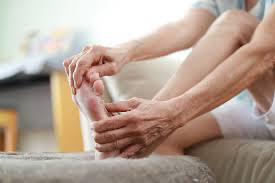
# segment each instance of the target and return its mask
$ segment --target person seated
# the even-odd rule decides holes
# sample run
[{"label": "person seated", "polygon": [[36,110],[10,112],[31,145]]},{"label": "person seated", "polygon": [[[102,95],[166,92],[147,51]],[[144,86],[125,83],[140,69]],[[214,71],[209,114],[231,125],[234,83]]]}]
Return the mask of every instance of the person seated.
[{"label": "person seated", "polygon": [[[119,115],[103,117],[94,123],[96,149],[102,152],[120,151],[118,156],[127,158],[144,157],[154,152],[160,154],[183,155],[186,148],[204,141],[222,137],[226,138],[239,137],[275,140],[275,101],[274,97],[275,85],[274,65],[275,61],[275,9],[274,0],[234,0],[230,1],[220,0],[198,0],[182,20],[166,25],[151,34],[136,40],[130,41],[115,47],[89,46],[78,55],[64,61],[65,70],[68,75],[73,94],[78,94],[83,86],[91,84],[89,80],[97,72],[100,77],[117,74],[126,63],[158,57],[193,47],[191,54],[186,58],[177,71],[153,99],[149,100],[137,98],[105,105],[108,113],[119,112]],[[223,104],[247,88],[253,97],[255,105],[255,113],[250,114],[251,106],[241,105]],[[102,101],[97,100],[96,104],[83,106],[89,111],[104,110]],[[79,104],[84,103],[89,94],[85,92],[81,94],[83,98]],[[95,88],[97,82],[93,82]]]}]

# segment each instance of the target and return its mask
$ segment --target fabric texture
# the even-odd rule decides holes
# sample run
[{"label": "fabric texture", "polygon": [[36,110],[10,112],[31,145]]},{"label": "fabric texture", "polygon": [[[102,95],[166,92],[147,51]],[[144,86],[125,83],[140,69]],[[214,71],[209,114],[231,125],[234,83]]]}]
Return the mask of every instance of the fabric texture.
[{"label": "fabric texture", "polygon": [[187,156],[152,156],[148,158],[137,160],[129,160],[118,158],[103,160],[93,160],[94,158],[93,154],[89,153],[76,153],[72,154],[58,153],[0,153],[0,183],[36,183],[45,182],[49,183],[54,182],[69,183],[73,182],[84,183],[90,182],[101,183],[152,183],[156,182],[161,183],[194,183],[198,182],[209,183],[216,183],[213,174],[206,165],[197,159]]},{"label": "fabric texture", "polygon": [[[230,10],[244,10],[245,12],[246,6],[246,1],[244,0],[196,0],[192,5],[193,8],[204,8],[208,10],[212,13],[217,17],[223,14],[225,11]],[[260,20],[262,20],[274,2],[274,0],[258,0],[257,4],[248,12],[255,16]]]},{"label": "fabric texture", "polygon": [[[134,97],[139,97],[147,99],[151,99],[162,87],[174,73],[177,69],[181,63],[185,56],[184,54],[181,59],[174,59],[170,57],[164,57],[157,59],[140,62],[135,62],[127,64],[119,73],[114,76],[108,77],[103,77],[108,91],[113,101],[125,100]],[[188,52],[185,52],[187,56]]]},{"label": "fabric texture", "polygon": [[275,95],[274,93],[273,100],[272,104],[269,110],[265,113],[261,113],[256,104],[256,102],[253,103],[252,111],[252,115],[253,119],[259,121],[263,121],[271,133],[271,134],[275,140]]},{"label": "fabric texture", "polygon": [[258,118],[253,117],[252,108],[250,104],[234,98],[221,106],[210,112],[215,118],[221,130],[224,137],[227,138],[249,138],[254,139],[271,140],[275,140],[271,132],[266,125],[266,121],[262,118]]},{"label": "fabric texture", "polygon": [[251,140],[241,139],[220,139],[222,140],[217,140],[198,145],[186,151],[188,155],[198,157],[204,161],[215,174],[217,179],[217,182],[222,183],[275,183],[275,145],[274,141]]}]

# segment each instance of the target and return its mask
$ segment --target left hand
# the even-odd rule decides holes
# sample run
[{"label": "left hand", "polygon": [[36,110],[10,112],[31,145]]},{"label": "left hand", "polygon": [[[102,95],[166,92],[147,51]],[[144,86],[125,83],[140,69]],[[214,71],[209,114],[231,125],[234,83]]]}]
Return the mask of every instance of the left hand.
[{"label": "left hand", "polygon": [[179,127],[179,120],[177,120],[178,113],[173,103],[169,101],[154,101],[136,98],[130,99],[132,100],[108,104],[106,104],[106,107],[109,112],[123,112],[122,114],[110,117],[94,123],[95,137],[96,145],[96,149],[101,152],[108,152],[118,150],[122,151],[121,152],[120,156],[128,158],[139,157],[143,157],[150,154],[175,130]]}]

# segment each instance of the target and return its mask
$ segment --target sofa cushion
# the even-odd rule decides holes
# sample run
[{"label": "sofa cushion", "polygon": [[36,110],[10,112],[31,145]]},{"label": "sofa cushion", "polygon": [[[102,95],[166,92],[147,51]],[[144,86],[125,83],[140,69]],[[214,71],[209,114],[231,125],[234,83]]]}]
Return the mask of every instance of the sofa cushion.
[{"label": "sofa cushion", "polygon": [[125,66],[119,73],[114,76],[108,77],[103,77],[108,91],[113,101],[124,100],[134,97],[138,97],[147,99],[151,99],[162,87],[172,75],[173,75],[188,53],[188,52],[183,52],[176,56],[170,56],[164,57],[157,59],[140,62],[131,63]]},{"label": "sofa cushion", "polygon": [[0,153],[0,182],[18,183],[61,182],[68,183],[73,182],[84,183],[88,182],[103,183],[153,183],[157,182],[170,183],[194,183],[198,182],[209,183],[214,183],[215,180],[213,175],[206,165],[201,162],[197,159],[186,156],[151,156],[151,157],[138,160],[129,160],[117,158],[104,160],[94,160],[92,153],[77,153],[73,154],[55,153],[14,153],[10,154]]},{"label": "sofa cushion", "polygon": [[275,142],[273,141],[250,140],[238,139],[229,139],[227,140],[217,140],[202,144],[196,146],[188,150],[188,154],[196,157],[200,157],[210,168],[215,174],[217,178],[217,182],[222,183],[275,183]]}]

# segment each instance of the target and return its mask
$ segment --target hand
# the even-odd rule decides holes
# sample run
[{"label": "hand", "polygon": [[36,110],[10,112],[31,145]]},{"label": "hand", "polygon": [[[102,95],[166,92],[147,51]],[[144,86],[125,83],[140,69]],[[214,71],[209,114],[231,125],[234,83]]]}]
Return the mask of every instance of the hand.
[{"label": "hand", "polygon": [[127,49],[120,47],[115,47],[109,48],[111,47],[95,46],[86,46],[81,53],[65,60],[63,64],[67,75],[69,80],[70,85],[72,89],[72,93],[76,95],[76,91],[81,85],[83,80],[83,76],[86,76],[86,79],[89,81],[93,74],[98,72],[100,77],[109,75],[113,75],[119,72],[123,66],[129,62],[130,60]]},{"label": "hand", "polygon": [[179,127],[178,113],[173,103],[166,101],[162,102],[135,98],[128,101],[106,104],[106,107],[109,112],[125,112],[119,115],[110,117],[94,123],[94,127],[95,133],[96,149],[101,152],[107,152],[116,150],[120,150],[122,152],[120,156],[129,158],[146,156],[153,152],[157,147],[160,144],[175,130]]}]

